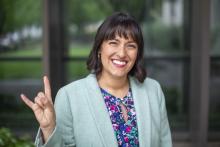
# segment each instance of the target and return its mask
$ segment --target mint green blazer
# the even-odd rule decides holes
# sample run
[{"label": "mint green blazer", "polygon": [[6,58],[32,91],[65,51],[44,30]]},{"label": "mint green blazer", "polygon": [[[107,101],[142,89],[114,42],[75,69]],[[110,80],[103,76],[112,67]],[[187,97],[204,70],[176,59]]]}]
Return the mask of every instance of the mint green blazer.
[{"label": "mint green blazer", "polygon": [[[71,83],[65,86],[58,91],[55,102],[56,120],[56,127],[46,143],[42,143],[41,133],[39,129],[35,143],[39,147],[41,146],[50,147],[117,147],[118,145],[107,109],[98,85],[96,77],[94,74],[90,74],[85,78]],[[155,80],[148,78],[145,79],[144,83],[139,83],[134,77],[129,77],[130,86],[132,91],[136,113],[138,130],[139,143],[140,147],[171,147],[172,145],[170,129],[168,122],[164,96],[160,86]]]}]

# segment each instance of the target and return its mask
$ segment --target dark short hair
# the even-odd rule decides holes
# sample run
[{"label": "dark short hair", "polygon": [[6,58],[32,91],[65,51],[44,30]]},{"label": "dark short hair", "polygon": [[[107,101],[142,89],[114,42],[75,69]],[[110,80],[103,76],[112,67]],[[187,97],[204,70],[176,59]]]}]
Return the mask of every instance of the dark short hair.
[{"label": "dark short hair", "polygon": [[144,67],[143,66],[144,45],[144,43],[141,28],[132,16],[126,13],[121,12],[117,12],[107,18],[100,26],[97,31],[94,42],[93,47],[89,55],[87,62],[87,67],[91,72],[96,74],[97,75],[101,74],[102,69],[102,65],[100,60],[98,56],[102,43],[107,40],[115,39],[116,35],[118,35],[127,39],[130,37],[137,43],[138,47],[137,59],[136,60],[134,65],[130,71],[129,71],[128,75],[136,77],[138,81],[142,83],[146,77],[146,72]]}]

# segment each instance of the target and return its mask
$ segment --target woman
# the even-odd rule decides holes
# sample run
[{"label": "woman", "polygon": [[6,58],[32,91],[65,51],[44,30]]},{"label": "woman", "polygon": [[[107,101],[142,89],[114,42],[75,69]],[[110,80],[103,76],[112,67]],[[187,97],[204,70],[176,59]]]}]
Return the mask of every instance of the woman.
[{"label": "woman", "polygon": [[25,95],[21,95],[22,100],[32,109],[40,125],[40,128],[35,142],[37,146],[56,147],[69,146],[86,147],[90,146],[99,147],[115,147],[120,146],[125,147],[129,146],[152,147],[171,147],[172,145],[169,125],[166,112],[164,96],[159,84],[154,79],[146,78],[146,74],[142,64],[143,56],[143,50],[144,44],[141,29],[133,17],[125,13],[116,13],[106,19],[99,28],[96,35],[93,47],[87,62],[88,69],[92,72],[87,77],[69,84],[60,89],[57,94],[54,108],[52,101],[49,80],[44,76],[44,82],[45,92],[39,92],[35,99],[35,102],[30,101]]}]

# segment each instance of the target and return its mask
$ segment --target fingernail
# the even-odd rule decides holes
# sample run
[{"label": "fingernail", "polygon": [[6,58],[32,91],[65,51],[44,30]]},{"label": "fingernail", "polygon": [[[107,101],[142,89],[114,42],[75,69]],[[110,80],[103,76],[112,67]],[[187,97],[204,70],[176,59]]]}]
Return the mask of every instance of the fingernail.
[{"label": "fingernail", "polygon": [[24,96],[24,94],[20,94],[20,97],[23,98]]}]

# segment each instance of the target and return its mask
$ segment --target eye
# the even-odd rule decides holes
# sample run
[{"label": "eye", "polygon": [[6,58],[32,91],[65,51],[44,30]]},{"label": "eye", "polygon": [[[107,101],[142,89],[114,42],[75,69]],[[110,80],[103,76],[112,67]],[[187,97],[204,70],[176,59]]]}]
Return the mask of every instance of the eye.
[{"label": "eye", "polygon": [[112,45],[117,45],[117,42],[115,41],[109,41],[109,44]]},{"label": "eye", "polygon": [[136,49],[137,47],[137,45],[135,44],[128,44],[127,47],[129,48]]}]

